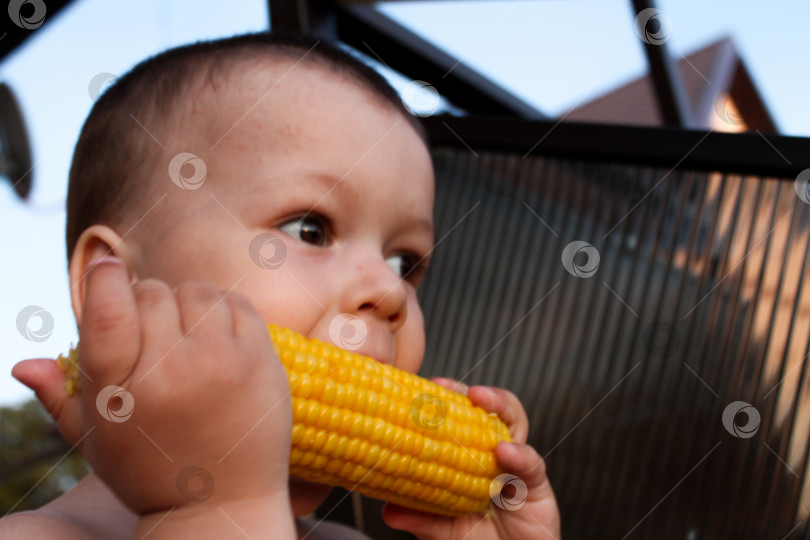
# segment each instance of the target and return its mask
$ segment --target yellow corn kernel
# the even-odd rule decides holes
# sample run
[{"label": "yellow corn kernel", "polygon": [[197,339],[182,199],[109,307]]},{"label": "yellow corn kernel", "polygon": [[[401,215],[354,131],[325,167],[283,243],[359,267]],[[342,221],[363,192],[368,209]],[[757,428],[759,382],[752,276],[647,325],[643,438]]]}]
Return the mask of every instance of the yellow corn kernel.
[{"label": "yellow corn kernel", "polygon": [[[512,441],[508,429],[497,417],[471,405],[469,399],[420,377],[314,339],[309,339],[290,330],[271,325],[267,328],[289,378],[294,423],[290,459],[290,473],[309,481],[339,486],[407,507],[434,513],[454,516],[485,510],[490,501],[489,484],[499,473],[493,450],[499,441]],[[71,394],[79,389],[78,357],[75,349],[57,359],[59,367],[68,373],[66,391]]]}]

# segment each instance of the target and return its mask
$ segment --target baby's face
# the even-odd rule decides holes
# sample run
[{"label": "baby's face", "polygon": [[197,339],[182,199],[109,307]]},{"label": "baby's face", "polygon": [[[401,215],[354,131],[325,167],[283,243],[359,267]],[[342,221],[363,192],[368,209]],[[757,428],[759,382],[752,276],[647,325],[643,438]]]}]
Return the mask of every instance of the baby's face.
[{"label": "baby's face", "polygon": [[[187,190],[176,186],[161,167],[152,182],[166,183],[153,192],[167,194],[125,239],[134,249],[134,270],[138,278],[155,277],[176,285],[190,279],[207,281],[224,290],[234,290],[249,298],[267,322],[283,325],[303,334],[339,344],[411,372],[418,370],[424,353],[423,317],[415,294],[433,245],[433,170],[427,149],[405,118],[355,83],[322,67],[285,62],[275,66],[251,66],[252,72],[230,90],[206,91],[197,111],[206,121],[179,127],[166,149],[169,158],[180,152],[194,153],[206,163],[207,175],[199,189]],[[215,123],[203,116],[216,114]],[[187,178],[194,171],[181,170]]]}]

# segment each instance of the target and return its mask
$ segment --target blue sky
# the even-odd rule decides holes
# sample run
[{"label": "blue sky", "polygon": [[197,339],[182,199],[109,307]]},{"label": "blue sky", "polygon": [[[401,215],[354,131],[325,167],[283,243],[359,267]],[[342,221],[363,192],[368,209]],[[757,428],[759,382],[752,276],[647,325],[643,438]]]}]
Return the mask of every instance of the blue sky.
[{"label": "blue sky", "polygon": [[[35,33],[24,48],[0,64],[0,80],[12,86],[20,100],[32,140],[35,163],[35,184],[31,204],[18,203],[7,181],[0,184],[0,279],[3,285],[0,306],[0,341],[5,347],[0,363],[0,405],[18,402],[32,395],[8,375],[16,360],[37,356],[56,356],[77,339],[69,300],[63,235],[66,180],[73,146],[92,102],[88,87],[98,73],[121,74],[146,56],[172,46],[202,39],[267,28],[267,9],[264,0],[242,0],[225,3],[217,0],[82,0]],[[397,2],[380,8],[431,39],[452,54],[508,88],[549,115],[556,116],[643,73],[647,66],[640,42],[632,30],[633,15],[629,2],[618,0],[529,0],[522,2]],[[730,36],[757,83],[780,129],[786,134],[810,136],[810,108],[805,97],[810,84],[809,2],[804,1],[714,0],[710,2],[659,0],[658,7],[670,18],[672,31],[668,44],[673,55],[685,55],[721,37]],[[53,317],[53,333],[40,342],[24,338],[17,326],[18,313],[28,306],[39,306]]]}]

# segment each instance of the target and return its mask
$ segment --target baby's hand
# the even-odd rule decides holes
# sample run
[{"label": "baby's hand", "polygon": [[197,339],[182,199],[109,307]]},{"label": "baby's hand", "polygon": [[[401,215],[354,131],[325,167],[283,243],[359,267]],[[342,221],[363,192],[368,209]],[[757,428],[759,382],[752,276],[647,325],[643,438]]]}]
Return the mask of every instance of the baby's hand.
[{"label": "baby's hand", "polygon": [[460,540],[465,538],[508,539],[522,540],[528,538],[548,540],[560,538],[560,517],[555,497],[546,473],[543,460],[532,447],[526,444],[529,426],[525,411],[516,396],[507,390],[481,386],[470,387],[449,379],[433,379],[440,385],[468,396],[473,404],[499,416],[509,427],[514,443],[500,442],[495,449],[496,460],[504,473],[502,480],[512,487],[493,497],[493,515],[489,516],[479,513],[456,518],[433,515],[389,504],[384,508],[383,516],[388,526],[408,531],[421,539]]},{"label": "baby's hand", "polygon": [[127,270],[118,259],[104,260],[89,271],[82,311],[79,348],[80,391],[72,397],[59,396],[53,385],[40,387],[38,395],[55,419],[69,442],[76,444],[94,470],[127,506],[155,526],[174,511],[174,516],[157,526],[166,537],[184,532],[191,534],[202,515],[206,534],[233,533],[273,523],[266,518],[279,511],[274,529],[283,535],[293,530],[288,490],[288,466],[292,417],[287,378],[270,341],[265,324],[249,302],[238,294],[224,294],[204,283],[185,283],[174,292],[163,282],[148,279],[131,286]]}]

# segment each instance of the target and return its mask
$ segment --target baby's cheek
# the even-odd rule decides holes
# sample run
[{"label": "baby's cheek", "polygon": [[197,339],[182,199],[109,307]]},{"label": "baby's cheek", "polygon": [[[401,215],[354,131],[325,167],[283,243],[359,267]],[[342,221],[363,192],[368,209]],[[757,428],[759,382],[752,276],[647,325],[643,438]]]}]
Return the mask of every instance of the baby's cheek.
[{"label": "baby's cheek", "polygon": [[405,324],[400,330],[397,335],[396,346],[397,346],[395,366],[399,369],[412,373],[417,373],[421,367],[424,359],[425,349],[425,334],[423,316],[415,299],[409,300],[408,313],[408,318]]}]

